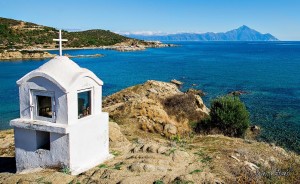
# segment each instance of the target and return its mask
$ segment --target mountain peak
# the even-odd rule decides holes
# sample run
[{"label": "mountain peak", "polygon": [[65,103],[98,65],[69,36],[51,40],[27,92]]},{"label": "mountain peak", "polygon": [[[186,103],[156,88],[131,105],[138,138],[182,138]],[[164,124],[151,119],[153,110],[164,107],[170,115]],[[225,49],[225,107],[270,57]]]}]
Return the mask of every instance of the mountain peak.
[{"label": "mountain peak", "polygon": [[251,30],[251,28],[245,25],[243,25],[238,28],[236,29],[239,30]]}]

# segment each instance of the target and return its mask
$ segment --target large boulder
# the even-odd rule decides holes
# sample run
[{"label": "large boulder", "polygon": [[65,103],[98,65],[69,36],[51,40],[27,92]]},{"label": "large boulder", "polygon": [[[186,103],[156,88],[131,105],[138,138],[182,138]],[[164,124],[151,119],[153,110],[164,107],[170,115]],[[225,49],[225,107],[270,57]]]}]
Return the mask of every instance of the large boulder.
[{"label": "large boulder", "polygon": [[[165,101],[181,95],[185,97],[180,99],[175,103],[185,104],[185,106],[190,106],[188,110],[197,115],[197,118],[206,116],[209,112],[208,108],[205,105],[199,95],[182,93],[175,84],[150,80],[146,82],[146,83],[127,88],[123,90],[105,98],[103,104],[103,110],[109,113],[110,117],[116,121],[122,128],[126,132],[131,132],[143,130],[147,132],[156,133],[169,137],[178,134],[187,134],[190,130],[189,122],[193,121],[191,116],[184,116],[181,114],[191,113],[184,109],[176,108],[176,112],[170,112],[172,111],[172,107],[166,105]],[[189,94],[189,102],[187,102],[185,96]],[[190,102],[191,100],[191,104],[186,104]],[[181,113],[177,113],[178,110]]]}]

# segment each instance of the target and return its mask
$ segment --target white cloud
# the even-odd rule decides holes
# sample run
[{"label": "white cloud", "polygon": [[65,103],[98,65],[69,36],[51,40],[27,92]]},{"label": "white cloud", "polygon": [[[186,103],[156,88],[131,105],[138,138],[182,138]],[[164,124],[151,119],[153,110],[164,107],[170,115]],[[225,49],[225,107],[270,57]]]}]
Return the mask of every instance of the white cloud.
[{"label": "white cloud", "polygon": [[172,32],[168,32],[156,31],[112,31],[115,33],[123,35],[135,35],[152,36],[160,36],[172,34],[189,33],[195,33],[200,34],[204,32],[194,32],[196,31],[192,32],[188,31]]}]

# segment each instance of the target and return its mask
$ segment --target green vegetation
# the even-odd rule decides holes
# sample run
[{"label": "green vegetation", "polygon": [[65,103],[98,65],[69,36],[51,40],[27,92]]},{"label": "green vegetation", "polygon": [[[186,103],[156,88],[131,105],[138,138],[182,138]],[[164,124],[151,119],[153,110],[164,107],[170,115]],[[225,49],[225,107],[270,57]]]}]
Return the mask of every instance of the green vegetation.
[{"label": "green vegetation", "polygon": [[232,136],[236,136],[238,137],[243,136],[250,124],[250,115],[244,104],[238,97],[227,95],[228,96],[219,97],[212,101],[211,106],[211,110],[210,114],[212,126],[215,127],[219,128],[225,135]]},{"label": "green vegetation", "polygon": [[115,164],[113,169],[120,170],[121,170],[121,166],[125,163],[122,162],[117,163]]},{"label": "green vegetation", "polygon": [[109,167],[105,164],[101,164],[97,167],[100,168],[107,168]]},{"label": "green vegetation", "polygon": [[199,150],[193,154],[197,155],[199,158],[199,160],[198,161],[203,163],[208,164],[212,161],[212,157],[211,157],[207,154],[202,151],[203,150]]},{"label": "green vegetation", "polygon": [[240,137],[244,136],[245,133],[250,124],[250,117],[249,113],[244,104],[238,97],[230,95],[219,97],[211,101],[211,108],[210,117],[205,119],[198,123],[196,127],[196,131],[205,131],[207,132],[216,131],[228,136]]},{"label": "green vegetation", "polygon": [[113,150],[110,152],[110,153],[116,157],[117,156],[121,155],[121,152]]},{"label": "green vegetation", "polygon": [[176,150],[176,148],[173,148],[171,149],[166,153],[165,154],[165,155],[170,156],[172,153],[173,155]]},{"label": "green vegetation", "polygon": [[152,183],[154,184],[163,184],[165,183],[161,180],[157,180]]},{"label": "green vegetation", "polygon": [[[54,28],[43,26],[27,22],[4,18],[0,18],[0,49],[11,49],[13,48],[18,49],[25,48],[31,46],[35,46],[39,44],[44,48],[47,48],[54,44],[53,39],[58,37],[57,32],[59,31]],[[102,30],[99,29],[95,30],[90,30],[86,31],[74,32],[63,31],[63,37],[69,41],[63,44],[67,47],[84,47],[103,46],[112,45],[129,40],[129,38],[116,34],[107,30]]]},{"label": "green vegetation", "polygon": [[62,166],[61,170],[59,171],[65,174],[71,174],[71,172],[70,168],[66,166]]}]

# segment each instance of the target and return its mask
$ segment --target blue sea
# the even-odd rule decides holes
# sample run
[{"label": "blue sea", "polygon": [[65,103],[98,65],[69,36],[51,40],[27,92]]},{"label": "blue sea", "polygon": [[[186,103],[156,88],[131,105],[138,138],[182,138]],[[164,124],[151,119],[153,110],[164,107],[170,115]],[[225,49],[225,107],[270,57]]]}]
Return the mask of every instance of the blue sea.
[{"label": "blue sea", "polygon": [[[71,50],[63,52],[71,55],[104,53],[102,58],[74,58],[73,60],[81,66],[89,69],[104,81],[103,95],[108,95],[130,86],[143,83],[147,80],[169,81],[175,79],[184,82],[182,90],[186,90],[196,84],[193,88],[201,89],[207,94],[204,98],[205,103],[209,106],[210,100],[216,97],[237,90],[249,92],[241,96],[251,114],[251,123],[262,127],[261,140],[272,142],[300,153],[300,42],[175,42],[180,47],[160,48],[152,48],[144,51],[128,52],[120,52],[112,50],[101,50],[97,49],[87,50]],[[9,129],[9,120],[19,116],[18,89],[16,81],[28,72],[47,62],[49,60],[26,60],[28,61],[0,62],[0,129]]]}]

